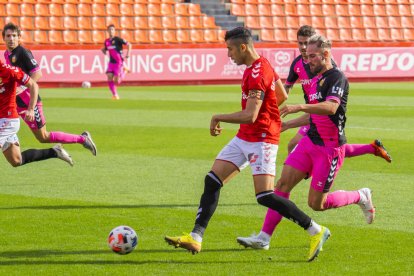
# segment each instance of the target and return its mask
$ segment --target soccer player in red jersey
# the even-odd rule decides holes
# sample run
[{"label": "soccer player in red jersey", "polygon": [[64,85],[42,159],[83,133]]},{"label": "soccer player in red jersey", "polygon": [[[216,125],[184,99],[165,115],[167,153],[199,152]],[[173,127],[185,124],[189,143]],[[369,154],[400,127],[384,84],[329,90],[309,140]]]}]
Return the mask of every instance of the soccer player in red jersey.
[{"label": "soccer player in red jersey", "polygon": [[213,137],[222,133],[221,122],[236,124],[241,124],[237,134],[221,151],[214,162],[211,171],[205,176],[204,192],[201,197],[194,227],[191,233],[175,237],[166,236],[165,240],[171,245],[184,248],[195,253],[200,253],[203,236],[209,222],[218,204],[220,189],[241,170],[250,165],[253,179],[257,202],[262,205],[277,211],[307,230],[311,237],[311,247],[308,260],[312,261],[318,254],[324,243],[330,235],[329,229],[319,225],[303,212],[292,202],[273,193],[274,181],[276,166],[276,158],[280,134],[281,122],[278,106],[286,100],[287,96],[280,78],[274,71],[268,60],[258,54],[255,49],[250,31],[240,26],[227,32],[225,36],[229,57],[238,65],[247,65],[243,76],[242,87],[241,111],[228,114],[217,114],[212,117],[210,127],[210,133]]},{"label": "soccer player in red jersey", "polygon": [[[132,48],[131,44],[125,40],[115,35],[115,26],[111,24],[107,28],[109,36],[105,41],[102,51],[105,55],[109,52],[109,60],[108,67],[106,73],[108,81],[108,85],[111,92],[113,96],[112,99],[118,100],[119,97],[116,86],[120,83],[124,76],[126,69],[124,65],[124,58],[129,59],[128,58]],[[127,45],[127,54],[123,58],[123,45]]]},{"label": "soccer player in red jersey", "polygon": [[[4,26],[2,33],[3,39],[5,41],[7,49],[4,53],[6,63],[18,67],[35,81],[37,82],[42,76],[40,68],[36,60],[29,49],[27,49],[20,45],[21,33],[20,28],[12,23],[9,23]],[[97,150],[91,136],[87,130],[80,135],[56,131],[47,132],[45,117],[43,113],[43,105],[40,96],[36,96],[36,104],[34,109],[35,115],[35,120],[31,121],[25,120],[23,116],[21,117],[29,127],[36,138],[40,143],[62,143],[66,144],[73,143],[77,143],[81,144],[87,149],[91,151],[93,155],[96,155]],[[30,89],[22,85],[17,88],[16,96],[17,110],[19,114],[24,114],[28,107],[29,101],[32,100],[30,94]]]},{"label": "soccer player in red jersey", "polygon": [[27,86],[30,90],[31,99],[27,108],[20,114],[26,121],[33,122],[36,118],[35,109],[38,92],[38,85],[26,74],[19,68],[4,64],[0,60],[0,147],[7,161],[14,167],[21,166],[31,162],[35,162],[52,158],[59,158],[73,165],[72,160],[67,152],[59,144],[49,149],[31,149],[21,152],[19,142],[17,135],[20,125],[19,115],[17,111],[16,96],[16,87],[20,85]]}]

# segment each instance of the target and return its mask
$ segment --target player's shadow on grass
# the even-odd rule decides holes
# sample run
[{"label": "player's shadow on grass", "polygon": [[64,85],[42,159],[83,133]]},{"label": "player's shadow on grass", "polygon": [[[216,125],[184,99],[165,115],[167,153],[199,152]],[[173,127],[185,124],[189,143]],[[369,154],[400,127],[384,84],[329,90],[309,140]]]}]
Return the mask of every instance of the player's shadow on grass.
[{"label": "player's shadow on grass", "polygon": [[[13,260],[0,260],[0,266],[31,265],[60,264],[64,265],[66,264],[103,265],[115,265],[134,264],[138,265],[151,264],[169,264],[173,263],[188,264],[220,263],[225,264],[246,263],[242,260],[221,260],[207,261],[203,258],[194,259],[194,261],[169,259],[169,260],[125,260],[120,259],[114,260],[40,260],[46,258],[53,258],[72,255],[75,256],[86,256],[101,255],[103,254],[116,256],[110,250],[88,250],[70,251],[48,250],[29,250],[25,251],[8,251],[0,253],[0,258],[7,258]],[[140,259],[151,257],[150,253],[173,253],[180,256],[184,254],[189,254],[189,257],[193,257],[189,252],[167,249],[163,250],[157,249],[149,249],[147,250],[140,250],[134,254],[140,254]],[[229,253],[234,252],[245,251],[245,249],[226,248],[228,249],[210,249],[202,251],[205,253],[227,252]],[[306,261],[304,260],[278,260],[273,260],[285,263],[301,263]],[[263,262],[263,260],[257,260],[257,262]],[[268,256],[263,256],[264,258],[268,258]]]},{"label": "player's shadow on grass", "polygon": [[[151,208],[185,208],[187,207],[196,208],[200,206],[197,204],[143,204],[141,205],[56,205],[34,206],[26,206],[4,207],[0,207],[0,210],[17,210],[22,209],[37,210],[35,209],[44,210],[59,210],[82,209],[128,209]],[[220,206],[225,207],[250,206],[256,206],[258,203],[235,203],[233,204],[220,204]]]}]

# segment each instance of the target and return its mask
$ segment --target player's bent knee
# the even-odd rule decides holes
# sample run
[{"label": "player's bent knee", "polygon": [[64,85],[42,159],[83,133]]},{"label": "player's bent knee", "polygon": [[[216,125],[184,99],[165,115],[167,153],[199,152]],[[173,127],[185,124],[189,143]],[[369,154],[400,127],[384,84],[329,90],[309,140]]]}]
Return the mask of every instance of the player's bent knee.
[{"label": "player's bent knee", "polygon": [[314,201],[308,201],[308,205],[312,210],[317,211],[324,211],[325,209],[322,203]]}]

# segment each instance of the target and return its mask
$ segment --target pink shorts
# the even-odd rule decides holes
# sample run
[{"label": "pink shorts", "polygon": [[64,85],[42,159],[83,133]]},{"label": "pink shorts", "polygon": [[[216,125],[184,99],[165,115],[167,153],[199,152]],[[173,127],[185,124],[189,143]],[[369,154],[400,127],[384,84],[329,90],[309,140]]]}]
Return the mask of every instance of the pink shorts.
[{"label": "pink shorts", "polygon": [[306,136],[309,129],[310,125],[308,125],[300,127],[297,133],[301,135],[302,136]]},{"label": "pink shorts", "polygon": [[106,73],[111,73],[115,76],[120,76],[121,74],[122,67],[122,63],[108,63],[108,67]]},{"label": "pink shorts", "polygon": [[326,193],[330,190],[336,175],[343,163],[345,154],[345,149],[344,145],[337,148],[320,146],[313,144],[309,137],[305,135],[299,142],[296,148],[288,156],[285,164],[312,176],[311,186],[314,190]]},{"label": "pink shorts", "polygon": [[33,130],[39,129],[43,127],[46,123],[46,121],[43,112],[42,103],[39,99],[37,102],[34,109],[34,114],[35,118],[34,121],[28,121],[24,119],[24,114],[20,114],[21,112],[26,111],[28,106],[30,102],[30,91],[31,90],[27,89],[23,91],[23,92],[16,96],[17,107],[17,111],[20,116],[27,125]]}]

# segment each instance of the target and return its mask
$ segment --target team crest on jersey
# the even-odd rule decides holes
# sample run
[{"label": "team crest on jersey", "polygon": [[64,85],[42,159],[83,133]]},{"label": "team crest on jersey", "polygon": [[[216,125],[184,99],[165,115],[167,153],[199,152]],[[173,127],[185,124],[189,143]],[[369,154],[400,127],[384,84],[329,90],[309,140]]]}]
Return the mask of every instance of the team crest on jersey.
[{"label": "team crest on jersey", "polygon": [[14,63],[15,63],[17,59],[16,60],[16,56],[12,56],[11,58],[11,62]]},{"label": "team crest on jersey", "polygon": [[321,79],[319,82],[319,86],[323,86],[325,79],[325,78]]}]

